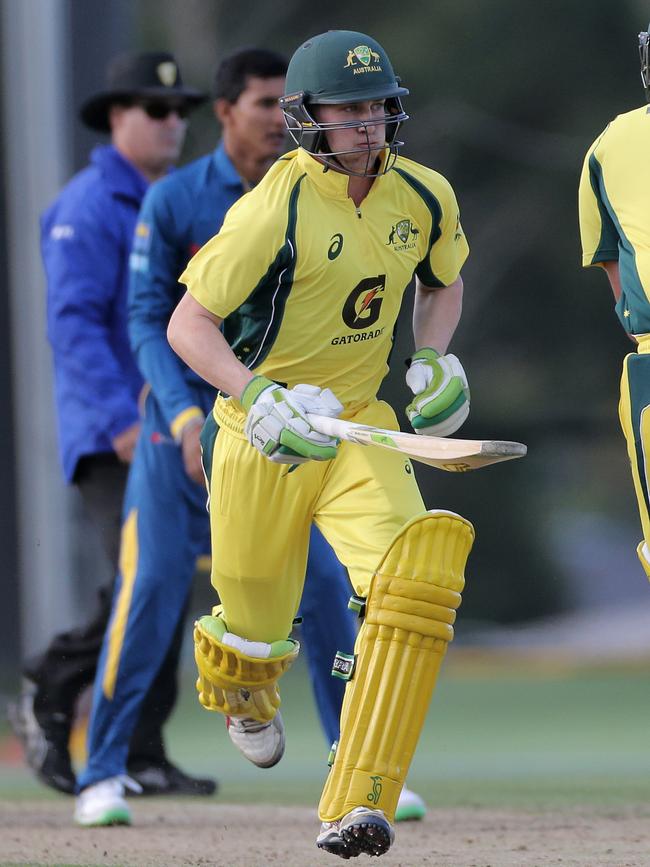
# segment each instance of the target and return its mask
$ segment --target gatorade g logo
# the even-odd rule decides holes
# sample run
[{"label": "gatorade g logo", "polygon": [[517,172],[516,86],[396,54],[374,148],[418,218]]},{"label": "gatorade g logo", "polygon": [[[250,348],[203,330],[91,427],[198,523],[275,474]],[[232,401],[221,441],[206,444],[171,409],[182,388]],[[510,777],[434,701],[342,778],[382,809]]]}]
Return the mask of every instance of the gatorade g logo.
[{"label": "gatorade g logo", "polygon": [[372,782],[372,790],[367,796],[367,800],[377,806],[381,795],[382,789],[382,780],[381,776],[372,776],[370,778]]},{"label": "gatorade g logo", "polygon": [[348,327],[354,329],[361,329],[369,327],[375,324],[379,318],[385,286],[386,275],[382,274],[375,277],[365,278],[359,282],[349,295],[343,307],[342,314],[343,320]]},{"label": "gatorade g logo", "polygon": [[337,258],[341,251],[343,247],[343,237],[341,233],[334,234],[330,240],[330,245],[328,249],[328,259],[333,260]]}]

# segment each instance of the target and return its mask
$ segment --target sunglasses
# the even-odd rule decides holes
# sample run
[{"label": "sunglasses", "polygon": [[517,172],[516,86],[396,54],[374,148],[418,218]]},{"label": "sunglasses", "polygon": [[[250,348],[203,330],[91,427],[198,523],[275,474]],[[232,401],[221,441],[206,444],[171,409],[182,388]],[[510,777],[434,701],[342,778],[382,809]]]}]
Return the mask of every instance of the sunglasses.
[{"label": "sunglasses", "polygon": [[133,103],[141,108],[147,115],[150,119],[161,121],[167,119],[171,113],[177,114],[179,118],[184,119],[189,115],[189,107],[186,103],[174,104],[163,101],[142,101]]}]

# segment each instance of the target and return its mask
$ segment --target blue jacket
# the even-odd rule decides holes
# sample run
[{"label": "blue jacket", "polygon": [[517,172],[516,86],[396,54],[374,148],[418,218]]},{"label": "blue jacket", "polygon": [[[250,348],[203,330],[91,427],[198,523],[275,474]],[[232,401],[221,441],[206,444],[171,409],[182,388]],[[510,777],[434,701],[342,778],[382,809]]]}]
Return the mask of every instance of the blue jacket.
[{"label": "blue jacket", "polygon": [[143,383],[129,346],[126,317],[128,278],[128,259],[139,207],[147,187],[146,179],[112,146],[98,146],[92,151],[90,165],[71,179],[41,218],[41,248],[47,283],[47,328],[53,354],[60,455],[66,480],[72,480],[79,459],[85,455],[113,451],[111,440],[138,420],[137,400]]},{"label": "blue jacket", "polygon": [[168,344],[166,333],[170,316],[186,289],[177,281],[192,255],[219,231],[227,210],[244,192],[242,181],[221,144],[215,151],[189,164],[151,186],[144,199],[138,222],[131,258],[129,298],[129,334],[139,367],[149,384],[172,434],[178,436],[185,421],[193,414],[201,414],[211,402],[215,389],[203,381],[181,361]]}]

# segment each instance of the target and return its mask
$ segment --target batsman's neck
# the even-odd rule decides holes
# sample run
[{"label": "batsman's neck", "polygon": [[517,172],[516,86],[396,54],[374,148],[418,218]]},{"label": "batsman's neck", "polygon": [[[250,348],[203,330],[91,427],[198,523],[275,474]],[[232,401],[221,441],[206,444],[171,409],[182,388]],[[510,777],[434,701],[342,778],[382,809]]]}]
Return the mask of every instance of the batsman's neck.
[{"label": "batsman's neck", "polygon": [[350,176],[348,184],[348,195],[353,201],[357,208],[368,194],[376,178],[363,176]]}]

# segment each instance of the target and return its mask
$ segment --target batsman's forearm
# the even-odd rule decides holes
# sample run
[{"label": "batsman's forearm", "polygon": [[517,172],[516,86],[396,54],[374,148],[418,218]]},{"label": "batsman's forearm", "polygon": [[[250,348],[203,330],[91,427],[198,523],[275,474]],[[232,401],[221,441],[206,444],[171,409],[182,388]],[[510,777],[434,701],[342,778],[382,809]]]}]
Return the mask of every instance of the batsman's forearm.
[{"label": "batsman's forearm", "polygon": [[239,397],[245,386],[254,375],[235,356],[220,329],[221,320],[205,311],[187,294],[179,304],[170,321],[168,329],[168,340],[173,349],[186,364],[207,382],[230,395]]},{"label": "batsman's forearm", "polygon": [[449,286],[437,289],[431,289],[416,281],[416,287],[413,317],[413,330],[416,350],[425,347],[435,348],[440,354],[445,354],[460,319],[462,308],[463,282],[460,276]]}]

